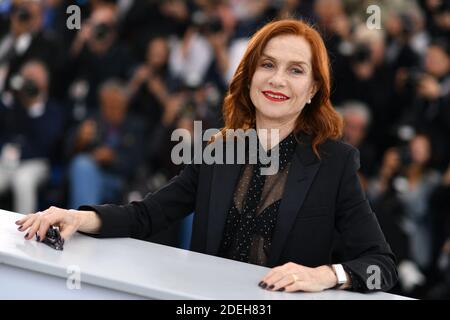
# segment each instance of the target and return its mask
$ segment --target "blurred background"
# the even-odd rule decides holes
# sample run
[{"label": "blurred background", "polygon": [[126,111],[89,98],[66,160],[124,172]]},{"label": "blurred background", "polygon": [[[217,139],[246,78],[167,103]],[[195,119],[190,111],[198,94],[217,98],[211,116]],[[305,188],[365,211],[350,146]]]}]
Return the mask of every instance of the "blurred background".
[{"label": "blurred background", "polygon": [[[123,203],[141,199],[164,184],[182,169],[170,161],[170,152],[175,143],[170,141],[171,132],[178,127],[193,131],[193,120],[202,120],[203,129],[222,127],[221,104],[228,84],[252,34],[268,21],[288,17],[300,18],[314,24],[324,37],[332,65],[332,101],[345,120],[344,140],[361,150],[360,178],[387,239],[398,259],[400,282],[391,292],[412,297],[430,299],[450,299],[450,72],[449,44],[450,2],[442,0],[380,0],[370,1],[348,0],[170,0],[166,1],[146,0],[73,1],[55,0],[0,0],[0,208],[28,214],[52,205],[76,209],[80,204]],[[189,249],[190,217],[166,232],[147,240]],[[380,7],[381,29],[367,28],[367,7],[372,3]],[[81,29],[69,29],[66,23],[71,14],[65,12],[72,3],[80,8]],[[337,234],[334,255],[337,262],[346,259]]]}]

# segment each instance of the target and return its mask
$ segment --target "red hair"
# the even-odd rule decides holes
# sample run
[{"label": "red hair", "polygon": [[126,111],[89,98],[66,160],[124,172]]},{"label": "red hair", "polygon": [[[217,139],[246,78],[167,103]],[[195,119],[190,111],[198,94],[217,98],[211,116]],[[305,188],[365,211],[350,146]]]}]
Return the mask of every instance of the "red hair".
[{"label": "red hair", "polygon": [[267,24],[254,34],[250,41],[246,51],[231,81],[223,106],[224,127],[221,131],[224,137],[226,129],[247,129],[255,127],[255,108],[250,98],[249,87],[258,62],[267,44],[272,38],[282,35],[294,35],[303,37],[310,45],[312,53],[312,69],[317,91],[310,103],[305,106],[297,119],[294,131],[296,133],[302,131],[312,136],[312,147],[316,155],[320,158],[317,147],[327,139],[338,139],[342,134],[343,122],[341,117],[333,107],[330,100],[330,66],[326,48],[320,35],[315,29],[304,22],[292,19],[286,19],[272,22]]}]

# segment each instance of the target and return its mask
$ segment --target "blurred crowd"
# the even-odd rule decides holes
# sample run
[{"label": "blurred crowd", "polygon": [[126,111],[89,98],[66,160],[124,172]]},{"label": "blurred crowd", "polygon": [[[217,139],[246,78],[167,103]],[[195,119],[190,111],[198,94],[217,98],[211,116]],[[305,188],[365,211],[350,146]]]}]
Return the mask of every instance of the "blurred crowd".
[{"label": "blurred crowd", "polygon": [[[332,75],[332,102],[345,118],[344,140],[359,149],[361,158],[360,178],[386,237],[398,259],[400,282],[393,292],[419,298],[450,298],[450,58],[449,54],[450,2],[443,0],[189,0],[78,0],[3,0],[0,6],[0,207],[26,214],[54,205],[71,208],[88,203],[122,203],[140,199],[164,184],[182,168],[170,160],[171,149],[177,143],[170,140],[172,130],[181,127],[193,133],[193,120],[201,120],[203,129],[222,127],[221,104],[229,82],[252,34],[269,20],[286,18],[299,18],[314,24],[323,36],[331,59]],[[366,8],[375,3],[380,9],[380,29],[368,28]],[[80,9],[80,29],[69,29],[67,8],[75,3]],[[340,250],[338,235],[335,256],[344,260]],[[170,243],[173,239],[169,237],[158,241]]]}]

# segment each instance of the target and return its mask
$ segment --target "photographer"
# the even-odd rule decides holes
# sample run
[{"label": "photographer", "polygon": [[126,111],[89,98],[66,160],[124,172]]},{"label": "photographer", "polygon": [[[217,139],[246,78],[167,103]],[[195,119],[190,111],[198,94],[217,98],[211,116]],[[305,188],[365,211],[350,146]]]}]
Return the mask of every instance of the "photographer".
[{"label": "photographer", "polygon": [[[161,122],[157,125],[151,135],[152,143],[149,144],[148,157],[148,161],[152,175],[160,173],[168,180],[180,171],[180,165],[175,165],[171,159],[171,152],[173,148],[179,142],[171,141],[171,135],[174,129],[182,128],[189,132],[191,137],[194,136],[193,125],[193,121],[202,121],[202,129],[214,128],[219,126],[218,119],[218,112],[220,111],[219,100],[214,100],[217,98],[215,88],[209,85],[203,85],[196,87],[190,87],[186,86],[182,88],[167,99],[164,105],[164,110],[161,118]],[[187,143],[189,139],[182,140]],[[193,147],[192,143],[189,147]]]},{"label": "photographer", "polygon": [[[206,82],[213,82],[223,93],[226,89],[225,76],[229,71],[230,63],[228,48],[230,39],[234,24],[227,11],[229,8],[223,7],[218,3],[205,3],[192,13],[191,20],[191,26],[186,31],[183,39],[175,44],[169,58],[169,63],[171,74],[182,83],[186,83],[192,86],[197,86]],[[202,60],[197,58],[202,56]]]},{"label": "photographer", "polygon": [[50,37],[43,29],[43,1],[15,0],[12,4],[10,12],[9,29],[5,34],[0,33],[0,92],[11,90],[11,78],[16,75],[23,65],[28,61],[33,59],[43,61],[50,68],[50,73],[52,77],[59,71],[62,65],[62,61],[59,48],[54,38]]},{"label": "photographer", "polygon": [[450,3],[447,1],[428,1],[421,1],[419,2],[422,6],[425,11],[427,24],[427,29],[433,37],[449,37],[449,29]]},{"label": "photographer", "polygon": [[450,163],[443,176],[440,184],[431,195],[430,200],[430,205],[433,215],[433,261],[435,264],[435,269],[436,277],[441,281],[438,281],[428,294],[428,298],[435,299],[443,298],[448,300],[450,297],[450,203],[448,200],[450,197]]},{"label": "photographer", "polygon": [[70,193],[69,206],[75,208],[86,201],[90,203],[99,203],[103,201],[120,201],[124,189],[134,170],[140,163],[142,159],[143,140],[144,136],[142,123],[137,119],[128,116],[128,97],[124,86],[116,80],[108,80],[99,88],[100,113],[82,122],[69,137],[67,144],[67,150],[71,157],[69,168],[70,186]]},{"label": "photographer", "polygon": [[442,171],[446,169],[447,164],[450,160],[450,148],[447,140],[450,135],[450,105],[449,101],[450,87],[450,62],[448,44],[440,40],[435,40],[430,45],[426,52],[422,69],[410,69],[399,73],[397,79],[397,85],[403,104],[404,113],[402,119],[402,123],[413,126],[415,129],[426,132],[430,135],[434,150],[436,150],[434,166]]},{"label": "photographer", "polygon": [[168,59],[169,49],[167,39],[162,37],[155,37],[148,42],[146,52],[145,61],[137,68],[128,84],[128,91],[131,101],[130,111],[146,119],[147,127],[147,131],[151,132],[156,124],[160,121],[163,111],[164,106],[169,96],[169,85],[170,83],[168,71]]},{"label": "photographer", "polygon": [[[441,180],[439,173],[430,168],[429,164],[432,155],[430,138],[422,134],[417,134],[407,146],[388,149],[385,154],[382,166],[377,177],[370,182],[369,186],[368,195],[377,211],[377,216],[381,217],[380,226],[396,224],[396,231],[385,235],[389,238],[398,239],[391,242],[394,251],[399,257],[399,271],[400,281],[404,290],[409,292],[425,284],[426,278],[432,267],[432,220],[433,214],[430,210],[429,203],[430,196]],[[400,236],[406,237],[406,245],[405,239]]]},{"label": "photographer", "polygon": [[96,94],[98,85],[109,78],[118,78],[122,80],[128,79],[131,73],[131,68],[132,64],[130,55],[128,50],[117,41],[117,13],[113,6],[100,6],[93,11],[89,19],[83,23],[71,47],[70,53],[71,57],[69,64],[69,78],[86,84],[87,90],[87,95],[85,99],[89,111],[88,114],[96,111],[93,108],[98,105],[97,95]]},{"label": "photographer", "polygon": [[343,118],[344,122],[343,140],[358,149],[360,153],[361,163],[361,167],[358,174],[364,189],[367,187],[367,179],[373,175],[376,162],[376,155],[374,147],[367,141],[366,136],[371,124],[371,114],[366,104],[356,101],[347,101],[340,106],[340,112]]},{"label": "photographer", "polygon": [[27,214],[38,209],[38,187],[44,183],[49,175],[50,159],[53,155],[54,150],[62,134],[63,122],[61,107],[48,99],[49,79],[48,69],[43,63],[36,61],[29,61],[21,69],[20,76],[15,78],[13,82],[15,91],[15,97],[9,106],[0,101],[0,195],[10,188],[13,192],[14,203],[13,208],[16,212]]},{"label": "photographer", "polygon": [[385,49],[385,45],[384,34],[382,30],[368,30],[365,25],[359,25],[352,36],[351,49],[345,59],[345,63],[338,78],[339,83],[334,94],[336,104],[341,104],[349,100],[357,100],[367,105],[372,115],[373,121],[367,136],[368,141],[375,146],[378,155],[387,147],[389,128],[392,124],[393,120],[391,115],[392,111],[390,104],[393,92],[392,91],[393,74],[391,69],[384,63]]}]

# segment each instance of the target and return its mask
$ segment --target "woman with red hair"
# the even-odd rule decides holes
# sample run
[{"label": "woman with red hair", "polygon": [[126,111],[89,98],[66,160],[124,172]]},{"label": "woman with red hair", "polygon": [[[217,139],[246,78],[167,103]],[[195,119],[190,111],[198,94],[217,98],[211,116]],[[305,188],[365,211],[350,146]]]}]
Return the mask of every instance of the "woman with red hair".
[{"label": "woman with red hair", "polygon": [[[386,242],[357,177],[359,165],[358,150],[339,141],[343,122],[330,103],[330,76],[328,56],[322,39],[318,32],[303,22],[295,20],[282,20],[267,24],[253,36],[231,82],[223,107],[225,126],[216,137],[227,139],[227,129],[256,130],[258,138],[258,149],[270,154],[272,150],[278,150],[278,171],[269,175],[260,174],[263,163],[238,163],[188,164],[181,173],[157,192],[147,195],[145,199],[122,206],[111,205],[83,206],[76,210],[68,210],[52,207],[37,215],[29,215],[18,221],[21,231],[29,230],[25,239],[30,239],[37,233],[42,241],[50,225],[60,225],[62,237],[66,239],[77,230],[101,237],[131,237],[143,239],[167,227],[174,221],[194,212],[191,250],[273,268],[258,284],[262,288],[275,291],[320,291],[331,288],[349,289],[361,292],[391,289],[397,281],[395,258]],[[347,261],[331,261],[334,231],[339,232],[347,250]],[[277,131],[278,139],[269,138],[264,129]],[[223,143],[223,139],[213,139],[212,145]],[[246,147],[246,160],[251,151]]]}]

